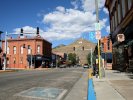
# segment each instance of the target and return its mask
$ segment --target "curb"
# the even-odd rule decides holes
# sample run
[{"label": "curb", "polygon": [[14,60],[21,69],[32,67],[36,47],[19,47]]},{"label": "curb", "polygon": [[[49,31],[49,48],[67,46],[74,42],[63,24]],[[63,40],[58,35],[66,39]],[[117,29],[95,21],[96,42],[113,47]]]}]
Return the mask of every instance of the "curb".
[{"label": "curb", "polygon": [[92,69],[89,69],[88,72],[88,89],[87,93],[88,91],[87,100],[96,100],[96,94],[95,93],[92,77],[93,79],[92,74]]},{"label": "curb", "polygon": [[0,70],[0,73],[12,72],[15,72],[15,70],[7,70],[3,71],[5,70]]},{"label": "curb", "polygon": [[87,100],[96,100],[96,95],[95,94],[94,87],[92,79],[89,79],[88,82],[88,93]]}]

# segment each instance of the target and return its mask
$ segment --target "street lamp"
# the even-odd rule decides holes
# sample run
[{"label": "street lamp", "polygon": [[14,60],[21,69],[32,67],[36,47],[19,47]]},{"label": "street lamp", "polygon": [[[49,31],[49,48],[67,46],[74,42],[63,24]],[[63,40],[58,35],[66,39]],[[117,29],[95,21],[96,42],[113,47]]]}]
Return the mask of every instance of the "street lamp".
[{"label": "street lamp", "polygon": [[3,56],[4,56],[4,65],[3,70],[6,70],[7,61],[6,57],[7,53],[7,31],[5,34],[5,48]]}]

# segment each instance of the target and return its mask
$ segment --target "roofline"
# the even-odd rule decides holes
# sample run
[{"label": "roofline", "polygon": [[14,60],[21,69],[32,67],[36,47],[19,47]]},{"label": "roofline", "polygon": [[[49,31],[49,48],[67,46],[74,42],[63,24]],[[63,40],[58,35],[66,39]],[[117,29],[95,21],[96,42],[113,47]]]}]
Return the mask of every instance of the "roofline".
[{"label": "roofline", "polygon": [[[19,41],[32,40],[40,40],[45,41],[51,44],[52,44],[52,43],[41,37],[28,38],[24,37],[26,38],[19,38],[13,39],[11,38],[6,40],[9,41]],[[2,40],[2,42],[5,42],[5,40]]]}]

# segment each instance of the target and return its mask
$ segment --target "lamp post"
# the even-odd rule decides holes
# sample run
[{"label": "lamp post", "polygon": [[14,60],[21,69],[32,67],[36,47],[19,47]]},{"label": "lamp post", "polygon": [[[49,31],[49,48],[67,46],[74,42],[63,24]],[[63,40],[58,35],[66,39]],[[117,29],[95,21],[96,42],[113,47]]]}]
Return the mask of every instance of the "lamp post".
[{"label": "lamp post", "polygon": [[7,61],[6,57],[7,53],[7,31],[5,34],[5,44],[4,55],[3,54],[4,58],[4,65],[3,69],[5,72],[6,69]]},{"label": "lamp post", "polygon": [[92,48],[90,49],[84,49],[86,50],[90,50],[91,52],[91,58],[90,60],[91,64],[91,68],[93,66],[92,63],[92,59],[93,57],[92,52]]},{"label": "lamp post", "polygon": [[30,48],[31,52],[31,69],[32,67],[32,48]]},{"label": "lamp post", "polygon": [[[100,68],[101,70],[100,65],[101,67],[100,60],[100,40],[98,38],[98,61],[99,73],[99,78],[101,78],[101,73]],[[95,0],[95,4],[96,12],[96,22],[99,23],[99,17],[98,4],[98,0]],[[99,29],[99,31],[100,31],[100,30]]]}]

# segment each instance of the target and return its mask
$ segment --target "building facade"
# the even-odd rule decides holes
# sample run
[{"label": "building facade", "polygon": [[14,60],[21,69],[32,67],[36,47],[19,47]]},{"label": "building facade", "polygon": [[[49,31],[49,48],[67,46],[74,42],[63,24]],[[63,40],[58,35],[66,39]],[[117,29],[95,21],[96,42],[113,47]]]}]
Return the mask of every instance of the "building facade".
[{"label": "building facade", "polygon": [[133,0],[106,0],[105,5],[108,8],[110,20],[110,28],[111,32],[110,36],[112,40],[113,46],[113,69],[118,69],[122,71],[128,71],[126,70],[133,71],[133,34],[132,36],[133,32]]},{"label": "building facade", "polygon": [[52,49],[52,52],[57,53],[64,53],[68,55],[70,53],[75,53],[77,58],[78,60],[79,58],[79,64],[83,65],[88,63],[87,58],[87,56],[90,52],[91,54],[91,48],[93,53],[94,50],[96,45],[96,44],[93,43],[82,38],[78,39],[72,43],[66,46],[64,46],[57,48]]},{"label": "building facade", "polygon": [[[13,38],[7,39],[7,47],[6,54],[7,64],[6,68],[9,69],[22,69],[33,68],[44,67],[48,67],[51,60],[51,52],[52,44],[41,37],[42,36],[37,35],[37,36],[31,38],[27,38],[26,36],[22,38],[20,37],[16,39],[11,39]],[[4,52],[5,50],[4,51],[5,48],[5,41],[2,41],[2,46]]]},{"label": "building facade", "polygon": [[101,49],[101,55],[104,60],[104,65],[106,69],[112,69],[112,41],[108,38],[110,37],[104,37],[100,39]]}]

